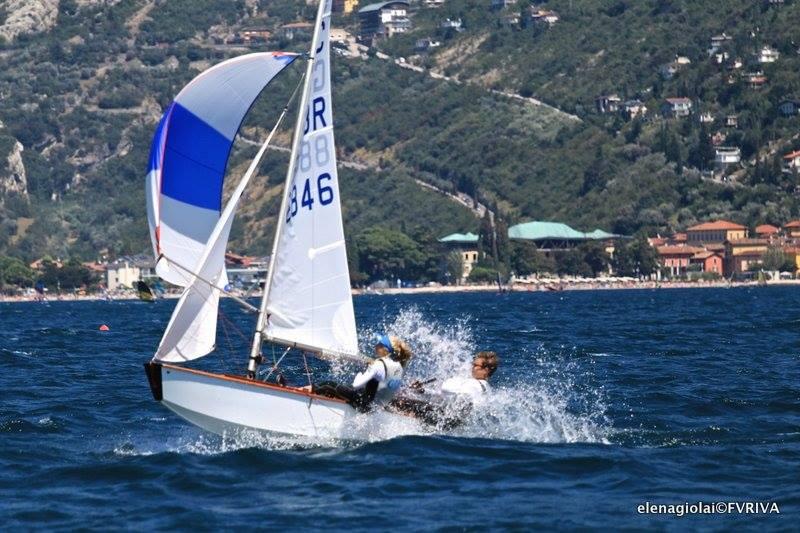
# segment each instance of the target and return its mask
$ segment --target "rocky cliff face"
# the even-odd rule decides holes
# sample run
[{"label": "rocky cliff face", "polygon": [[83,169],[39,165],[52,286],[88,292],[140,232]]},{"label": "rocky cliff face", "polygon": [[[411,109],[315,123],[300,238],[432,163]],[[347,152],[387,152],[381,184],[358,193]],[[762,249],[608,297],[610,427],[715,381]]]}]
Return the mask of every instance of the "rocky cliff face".
[{"label": "rocky cliff face", "polygon": [[6,172],[0,172],[0,197],[12,192],[24,196],[28,196],[26,171],[22,159],[23,145],[17,141],[14,145],[6,161]]},{"label": "rocky cliff face", "polygon": [[31,33],[37,33],[47,31],[55,25],[58,13],[59,0],[6,0],[0,2],[6,10],[7,18],[0,28],[0,35],[10,42],[20,34]]}]

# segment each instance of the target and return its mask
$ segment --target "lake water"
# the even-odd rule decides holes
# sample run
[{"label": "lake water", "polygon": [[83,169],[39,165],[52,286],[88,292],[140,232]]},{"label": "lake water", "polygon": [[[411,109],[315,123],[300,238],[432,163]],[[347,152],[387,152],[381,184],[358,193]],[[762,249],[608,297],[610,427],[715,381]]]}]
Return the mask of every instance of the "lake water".
[{"label": "lake water", "polygon": [[[0,304],[0,522],[5,528],[180,529],[328,528],[357,530],[645,528],[730,530],[734,528],[796,531],[800,504],[800,297],[798,288],[768,288],[602,291],[544,293],[365,296],[355,298],[357,317],[365,348],[377,331],[388,330],[408,340],[418,354],[409,368],[413,378],[466,373],[471,352],[483,349],[497,350],[502,359],[489,403],[475,412],[466,426],[445,435],[390,427],[364,444],[341,445],[274,439],[227,439],[207,434],[176,417],[152,399],[142,366],[153,354],[175,302],[67,302]],[[251,320],[226,300],[223,320],[239,324],[218,335],[219,352],[198,365],[243,372]],[[705,514],[679,517],[637,513],[640,504],[691,504],[699,502],[777,502],[781,514]],[[289,361],[286,367],[300,370],[301,361]]]}]

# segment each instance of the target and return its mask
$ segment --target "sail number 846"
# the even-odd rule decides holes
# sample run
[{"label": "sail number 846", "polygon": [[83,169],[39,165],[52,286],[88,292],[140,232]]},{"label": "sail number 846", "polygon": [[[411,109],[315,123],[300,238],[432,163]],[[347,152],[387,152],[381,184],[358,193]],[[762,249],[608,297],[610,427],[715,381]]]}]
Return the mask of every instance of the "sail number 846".
[{"label": "sail number 846", "polygon": [[297,185],[293,185],[289,199],[289,204],[287,207],[287,215],[286,222],[289,222],[298,212],[300,208],[306,208],[312,211],[315,200],[324,206],[329,205],[333,200],[334,195],[333,190],[329,185],[332,178],[330,174],[326,172],[318,176],[316,180],[316,200],[315,199],[312,191],[311,178],[306,179],[303,186],[300,201],[298,206],[298,194]]}]

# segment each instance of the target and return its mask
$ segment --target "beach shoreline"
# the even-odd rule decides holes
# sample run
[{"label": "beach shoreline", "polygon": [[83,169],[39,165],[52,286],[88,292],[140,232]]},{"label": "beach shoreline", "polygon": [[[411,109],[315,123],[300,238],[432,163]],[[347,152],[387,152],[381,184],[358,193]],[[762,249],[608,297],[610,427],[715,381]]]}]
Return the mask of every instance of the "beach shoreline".
[{"label": "beach shoreline", "polygon": [[[800,280],[753,281],[736,282],[720,281],[647,281],[605,282],[601,280],[583,281],[559,281],[532,283],[516,283],[502,287],[502,292],[512,292],[516,293],[537,292],[587,291],[663,289],[690,289],[789,286],[800,286]],[[496,284],[487,284],[483,285],[459,285],[372,289],[352,289],[352,295],[399,295],[455,293],[484,293],[501,292]],[[59,301],[134,301],[139,299],[135,293],[123,293],[107,298],[103,293],[96,294],[77,294],[49,295],[42,301],[48,302]],[[14,296],[0,295],[0,303],[13,303],[38,302],[39,300],[31,296]],[[163,294],[159,299],[176,299],[180,297],[180,292]],[[252,294],[252,298],[260,298],[261,294]]]}]

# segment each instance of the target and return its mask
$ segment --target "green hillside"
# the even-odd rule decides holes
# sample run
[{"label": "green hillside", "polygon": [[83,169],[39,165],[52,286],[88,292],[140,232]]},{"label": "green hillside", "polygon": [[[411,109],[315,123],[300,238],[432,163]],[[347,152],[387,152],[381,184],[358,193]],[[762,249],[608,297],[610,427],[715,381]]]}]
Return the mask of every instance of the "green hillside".
[{"label": "green hillside", "polygon": [[[782,117],[777,108],[783,100],[800,94],[800,57],[792,40],[800,15],[800,4],[788,1],[778,6],[749,1],[550,1],[536,5],[557,12],[560,20],[551,27],[529,21],[527,1],[495,13],[486,1],[448,0],[442,9],[415,8],[413,32],[378,44],[380,51],[424,68],[418,73],[371,54],[367,59],[334,56],[334,99],[340,160],[357,164],[341,168],[346,233],[353,239],[375,225],[397,230],[430,249],[436,237],[455,231],[477,231],[480,223],[470,210],[419,182],[449,193],[462,192],[487,205],[509,223],[527,219],[560,220],[582,229],[600,228],[623,233],[672,230],[709,217],[778,224],[800,214],[796,175],[780,172],[781,155],[798,146],[796,116]],[[314,9],[303,2],[218,0],[133,0],[113,4],[60,1],[54,27],[17,36],[1,45],[0,157],[20,141],[28,194],[14,193],[6,183],[13,170],[0,167],[0,253],[31,260],[46,254],[91,259],[104,249],[112,256],[148,250],[143,187],[150,137],[163,108],[187,81],[216,61],[247,52],[248,48],[222,44],[244,28],[263,27],[273,32],[272,41],[250,49],[305,49],[307,36],[288,41],[279,26],[311,17]],[[270,152],[234,229],[232,247],[246,253],[266,254],[286,163],[285,152]],[[259,103],[243,129],[248,140],[262,138],[298,77],[298,65],[279,83],[274,98]],[[726,183],[707,178],[713,160],[712,134],[726,133],[725,145],[741,148],[742,166]],[[595,112],[595,96],[615,93],[623,99],[640,99],[650,110],[645,120]],[[664,97],[686,96],[694,100],[694,117],[662,121],[657,112]],[[742,58],[742,69],[713,64],[707,52],[711,36],[724,32],[732,38],[726,45],[731,60]],[[255,148],[240,142],[228,170],[238,176]],[[766,44],[781,52],[778,62],[760,65],[752,55]],[[690,59],[668,80],[659,70],[678,55]],[[462,18],[465,32],[444,32],[437,27],[444,18]],[[426,36],[443,42],[429,53],[416,51],[416,41]],[[768,82],[752,89],[745,73],[761,70]],[[337,17],[336,25],[357,32],[357,17]],[[536,97],[557,109],[500,94],[496,91]],[[508,13],[522,13],[521,22],[510,26],[502,21]],[[726,128],[721,124],[727,115],[737,115],[739,128]],[[716,121],[701,126],[696,116],[708,111]],[[430,70],[453,77],[451,81],[429,76]],[[278,143],[288,145],[288,125]]]}]

